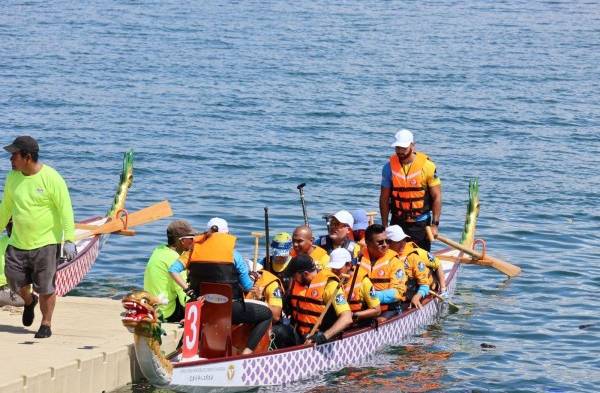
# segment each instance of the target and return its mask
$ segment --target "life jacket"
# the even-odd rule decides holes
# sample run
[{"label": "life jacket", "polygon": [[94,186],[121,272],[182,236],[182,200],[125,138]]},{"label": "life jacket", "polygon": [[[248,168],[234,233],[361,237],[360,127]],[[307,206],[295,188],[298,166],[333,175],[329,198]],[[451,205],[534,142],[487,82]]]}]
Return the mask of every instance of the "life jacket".
[{"label": "life jacket", "polygon": [[[363,300],[361,296],[361,291],[364,277],[366,277],[366,271],[363,269],[359,269],[353,274],[357,274],[356,281],[353,276],[344,286],[344,292],[348,301],[350,308],[352,312],[357,312],[362,310],[364,304]],[[350,292],[352,281],[354,281],[354,286],[352,289],[352,295]]]},{"label": "life jacket", "polygon": [[293,282],[290,299],[292,310],[292,316],[299,334],[306,335],[310,332],[320,316],[325,310],[325,303],[323,299],[324,291],[328,282],[332,280],[339,282],[339,278],[332,272],[328,269],[324,269],[318,272],[308,287],[303,286],[296,281]]},{"label": "life jacket", "polygon": [[[381,257],[373,264],[371,263],[367,247],[363,251],[363,257],[357,267],[365,272],[363,273],[369,277],[373,285],[373,290],[383,290],[391,288],[392,275],[391,266],[391,261],[394,257],[398,257],[398,255],[395,251],[388,249],[385,254]],[[389,304],[381,304],[381,308],[382,312],[389,310]]]},{"label": "life jacket", "polygon": [[[264,290],[272,283],[277,282],[279,286],[283,291],[283,285],[280,279],[276,276],[270,272],[262,269],[259,279],[255,282],[255,286],[260,287],[258,288],[263,288],[263,292],[261,295],[261,299],[255,299],[258,300],[265,300]],[[251,293],[247,293],[249,294],[245,297],[248,299],[252,299]]]},{"label": "life jacket", "polygon": [[[313,248],[309,255],[313,260],[318,269],[321,270],[327,267],[329,262],[329,256],[325,250],[317,245],[313,245]],[[298,255],[296,251],[293,248],[290,252],[290,257],[294,257]]]},{"label": "life jacket", "polygon": [[[418,279],[425,281],[426,285],[431,286],[433,282],[433,277],[430,270],[426,265],[426,261],[428,257],[428,252],[420,247],[414,242],[407,242],[404,247],[400,256],[401,260],[403,260],[404,265],[407,276],[407,299],[410,299],[418,289],[419,285]],[[419,257],[419,261],[417,266],[413,266],[412,258],[415,256]],[[416,274],[421,274],[421,277],[417,277]],[[415,269],[419,270],[415,273]]]},{"label": "life jacket", "polygon": [[391,207],[393,216],[399,216],[405,221],[413,221],[418,216],[430,211],[430,198],[424,174],[422,169],[429,158],[424,153],[417,152],[413,161],[410,165],[406,174],[397,154],[390,156],[390,166],[392,177]]},{"label": "life jacket", "polygon": [[190,272],[190,280],[193,287],[202,282],[222,283],[231,285],[233,292],[233,299],[241,299],[242,293],[234,263],[234,250],[236,241],[236,237],[227,233],[214,232],[210,236],[202,235],[197,236],[194,240],[193,247],[190,253],[187,265]]}]

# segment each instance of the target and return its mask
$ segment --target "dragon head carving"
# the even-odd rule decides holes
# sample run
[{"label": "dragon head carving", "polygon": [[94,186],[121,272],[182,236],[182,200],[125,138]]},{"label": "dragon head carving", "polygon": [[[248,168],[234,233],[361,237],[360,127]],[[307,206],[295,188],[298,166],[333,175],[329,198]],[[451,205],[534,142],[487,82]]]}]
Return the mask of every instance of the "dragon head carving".
[{"label": "dragon head carving", "polygon": [[160,299],[144,291],[135,291],[125,296],[122,300],[122,305],[125,310],[121,315],[123,324],[129,331],[138,335],[158,339],[160,340],[161,331],[162,331],[160,322],[158,318],[158,313],[157,308],[161,303]]}]

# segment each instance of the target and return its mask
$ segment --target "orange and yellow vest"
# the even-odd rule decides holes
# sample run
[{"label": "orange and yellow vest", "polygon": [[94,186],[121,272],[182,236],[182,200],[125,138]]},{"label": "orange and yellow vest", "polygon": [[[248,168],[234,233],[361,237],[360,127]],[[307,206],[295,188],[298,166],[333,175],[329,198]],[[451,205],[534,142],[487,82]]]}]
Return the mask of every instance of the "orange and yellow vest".
[{"label": "orange and yellow vest", "polygon": [[[263,288],[262,298],[256,300],[261,300],[265,299],[264,291],[272,282],[277,282],[283,293],[283,285],[280,279],[270,272],[263,269],[259,278],[254,285]],[[248,300],[253,298],[250,292],[246,297]]]},{"label": "orange and yellow vest", "polygon": [[328,282],[332,280],[339,282],[339,278],[332,272],[328,269],[324,269],[318,272],[308,287],[302,285],[295,281],[293,282],[290,299],[292,310],[292,317],[295,322],[298,333],[306,335],[310,332],[320,316],[325,310],[325,303],[323,299],[324,290]]},{"label": "orange and yellow vest", "polygon": [[419,285],[426,285],[431,286],[433,282],[433,278],[431,272],[426,263],[428,259],[428,252],[420,247],[414,242],[407,242],[402,251],[402,255],[399,256],[403,262],[408,281],[407,284],[409,288],[415,288]]},{"label": "orange and yellow vest", "polygon": [[[373,285],[373,290],[383,290],[393,288],[392,283],[392,276],[396,273],[392,271],[392,259],[398,258],[398,254],[394,250],[388,249],[385,254],[381,257],[373,264],[371,263],[367,247],[363,251],[363,257],[360,262],[358,268],[366,273],[370,279]],[[402,297],[400,300],[404,300],[404,294],[406,290],[405,283],[406,278],[404,276],[404,283],[403,288],[400,288],[399,291]],[[389,307],[385,304],[381,304],[381,308],[382,312],[387,311]]]},{"label": "orange and yellow vest", "polygon": [[396,153],[390,157],[390,166],[392,177],[391,207],[393,216],[399,216],[405,221],[412,221],[419,215],[426,213],[430,210],[430,198],[425,176],[422,169],[429,158],[423,153],[417,152],[413,161],[410,165],[406,173]]},{"label": "orange and yellow vest", "polygon": [[[353,276],[344,286],[344,294],[345,294],[352,312],[357,312],[362,310],[364,304],[363,300],[361,296],[361,291],[363,283],[363,280],[366,275],[366,271],[363,269],[358,269],[358,271],[354,273],[357,274],[356,281]],[[350,290],[352,285],[352,281],[354,281],[354,286],[352,289],[352,294],[350,294]]]},{"label": "orange and yellow vest", "polygon": [[192,285],[195,286],[202,282],[221,283],[230,284],[232,287],[234,300],[240,298],[242,294],[234,264],[234,251],[236,240],[235,236],[225,233],[216,232],[211,234],[210,236],[202,235],[197,236],[194,240],[193,247],[190,253],[187,265],[190,272],[190,280]]}]

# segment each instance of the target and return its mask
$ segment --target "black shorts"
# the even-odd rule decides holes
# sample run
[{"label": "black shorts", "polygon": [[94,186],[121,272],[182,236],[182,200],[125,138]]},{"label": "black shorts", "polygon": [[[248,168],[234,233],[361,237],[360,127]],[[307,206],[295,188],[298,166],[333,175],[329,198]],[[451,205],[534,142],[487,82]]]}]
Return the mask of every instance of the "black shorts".
[{"label": "black shorts", "polygon": [[56,244],[52,244],[31,250],[22,250],[9,245],[6,250],[5,259],[5,275],[12,291],[19,293],[19,289],[33,283],[34,291],[42,295],[47,295],[55,292],[55,283],[57,264],[59,259],[60,247]]}]

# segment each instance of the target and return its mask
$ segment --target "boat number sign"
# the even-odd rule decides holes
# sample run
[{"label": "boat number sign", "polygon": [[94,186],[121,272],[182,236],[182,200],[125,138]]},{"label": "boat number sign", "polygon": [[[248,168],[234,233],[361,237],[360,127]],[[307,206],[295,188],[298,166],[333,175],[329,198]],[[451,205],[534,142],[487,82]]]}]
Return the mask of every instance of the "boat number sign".
[{"label": "boat number sign", "polygon": [[199,301],[190,302],[186,304],[184,327],[184,333],[182,351],[182,358],[190,358],[198,354],[198,350],[199,340],[200,320],[203,301],[199,299]]}]

